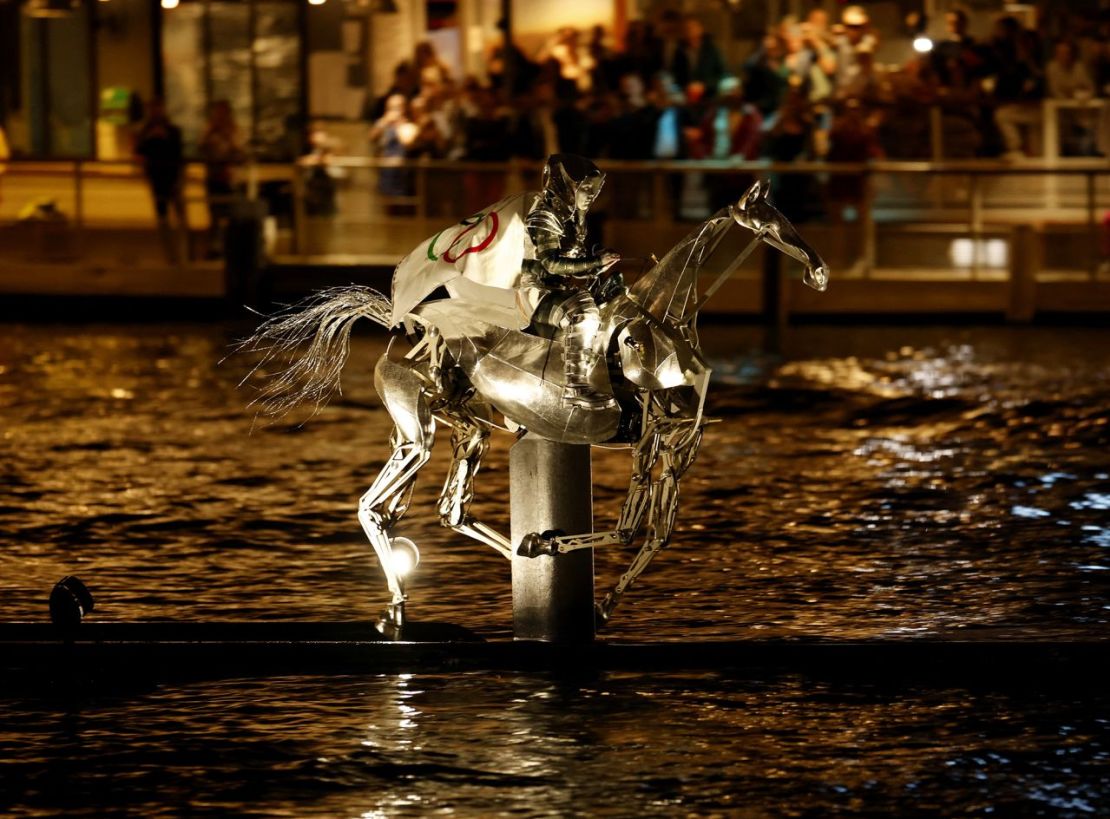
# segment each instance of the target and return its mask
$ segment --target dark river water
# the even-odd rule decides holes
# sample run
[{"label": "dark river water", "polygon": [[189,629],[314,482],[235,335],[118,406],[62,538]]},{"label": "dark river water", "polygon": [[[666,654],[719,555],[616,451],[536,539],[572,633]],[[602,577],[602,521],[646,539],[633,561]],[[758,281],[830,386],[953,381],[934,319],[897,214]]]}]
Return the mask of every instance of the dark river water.
[{"label": "dark river water", "polygon": [[[1110,693],[832,683],[798,674],[759,679],[733,673],[615,672],[586,675],[479,673],[249,679],[167,684],[125,695],[0,695],[0,815],[523,816],[1110,815]],[[869,640],[993,632],[1015,639],[1106,638],[1110,611],[1110,330],[1057,328],[794,327],[780,357],[760,353],[755,330],[716,325],[703,328],[703,342],[716,372],[703,451],[684,482],[677,534],[613,616],[611,637],[634,640],[812,636]],[[46,595],[59,576],[78,573],[97,597],[96,620],[347,620],[372,618],[388,600],[383,581],[356,519],[356,504],[388,453],[389,423],[373,392],[370,370],[386,339],[368,326],[355,340],[341,398],[306,424],[255,425],[239,382],[249,363],[224,356],[245,325],[7,325],[0,326],[0,598],[4,619],[46,619]],[[423,561],[410,585],[412,617],[463,623],[490,640],[511,635],[509,564],[491,550],[439,528],[433,506],[448,462],[443,432],[400,532],[421,545]],[[494,436],[472,510],[506,532],[508,436]],[[611,525],[628,483],[629,453],[599,449],[594,458],[597,526]],[[597,553],[598,593],[617,580],[632,550]]]}]

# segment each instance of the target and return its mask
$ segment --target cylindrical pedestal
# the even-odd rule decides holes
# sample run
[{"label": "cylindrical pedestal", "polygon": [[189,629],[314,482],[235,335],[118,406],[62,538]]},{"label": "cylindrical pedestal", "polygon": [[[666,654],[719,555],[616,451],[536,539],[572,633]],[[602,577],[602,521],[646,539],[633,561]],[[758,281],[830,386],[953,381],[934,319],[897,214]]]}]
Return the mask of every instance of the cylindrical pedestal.
[{"label": "cylindrical pedestal", "polygon": [[521,540],[527,533],[560,530],[568,535],[592,532],[592,495],[590,446],[559,443],[528,435],[514,444],[510,452],[512,571],[514,638],[558,642],[590,642],[594,636],[593,583],[593,549],[583,549],[565,554],[524,557],[515,554]]}]

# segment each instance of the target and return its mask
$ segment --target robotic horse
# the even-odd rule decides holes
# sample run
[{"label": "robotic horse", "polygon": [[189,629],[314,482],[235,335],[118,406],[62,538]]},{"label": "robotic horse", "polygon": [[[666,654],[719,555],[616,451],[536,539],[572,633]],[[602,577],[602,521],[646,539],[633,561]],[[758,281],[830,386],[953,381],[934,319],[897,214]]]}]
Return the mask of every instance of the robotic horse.
[{"label": "robotic horse", "polygon": [[[476,477],[493,427],[573,444],[630,444],[633,458],[630,488],[613,531],[570,535],[532,533],[516,546],[520,555],[533,556],[630,543],[643,528],[644,543],[615,587],[596,605],[599,627],[607,621],[624,593],[671,537],[677,513],[679,481],[695,459],[707,420],[702,415],[711,372],[700,352],[696,328],[698,310],[761,240],[803,263],[805,284],[824,291],[828,278],[824,263],[768,200],[766,184],[756,182],[736,204],[723,209],[692,231],[635,283],[601,306],[590,386],[617,399],[605,406],[588,408],[564,401],[564,346],[557,330],[540,335],[520,329],[520,315],[510,304],[462,290],[445,299],[425,300],[408,310],[369,288],[354,286],[329,290],[266,320],[241,347],[263,353],[255,370],[277,359],[287,365],[269,379],[259,399],[267,413],[280,414],[307,400],[320,406],[338,389],[352,324],[363,317],[378,322],[393,332],[390,348],[375,366],[375,387],[394,423],[391,456],[359,504],[358,516],[382,566],[392,598],[381,625],[384,632],[399,636],[404,620],[405,591],[394,561],[392,532],[408,508],[418,471],[429,461],[438,419],[452,428],[453,459],[437,506],[441,524],[512,557],[511,541],[468,513]],[[696,286],[701,267],[734,223],[753,231],[755,237],[699,299]],[[456,242],[475,226],[473,219],[462,223]],[[407,286],[400,276],[394,280],[394,300]]]}]

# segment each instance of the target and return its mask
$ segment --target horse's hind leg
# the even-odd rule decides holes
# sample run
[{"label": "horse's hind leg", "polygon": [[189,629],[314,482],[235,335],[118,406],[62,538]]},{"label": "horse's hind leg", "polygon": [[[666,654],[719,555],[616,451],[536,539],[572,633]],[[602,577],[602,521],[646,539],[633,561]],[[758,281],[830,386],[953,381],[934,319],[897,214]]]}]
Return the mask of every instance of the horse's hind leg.
[{"label": "horse's hind leg", "polygon": [[453,460],[440,497],[438,507],[441,523],[457,532],[466,535],[492,547],[506,557],[511,557],[512,547],[508,539],[485,524],[472,518],[467,511],[474,494],[473,485],[481,460],[488,448],[489,431],[479,424],[458,418],[454,423],[452,438]]},{"label": "horse's hind leg", "polygon": [[386,578],[391,597],[386,626],[396,631],[402,626],[405,595],[400,578],[393,564],[390,532],[407,510],[419,469],[428,461],[434,440],[435,424],[420,377],[407,366],[382,357],[375,368],[375,386],[396,426],[391,439],[392,455],[359,503],[359,520],[376,553]]}]

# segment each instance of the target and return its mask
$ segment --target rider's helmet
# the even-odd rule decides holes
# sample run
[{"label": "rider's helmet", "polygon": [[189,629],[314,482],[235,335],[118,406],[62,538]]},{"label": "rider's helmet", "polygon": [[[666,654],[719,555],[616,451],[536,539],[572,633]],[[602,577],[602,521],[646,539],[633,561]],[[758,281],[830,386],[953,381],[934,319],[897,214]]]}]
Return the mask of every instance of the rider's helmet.
[{"label": "rider's helmet", "polygon": [[604,183],[605,175],[592,161],[576,155],[562,153],[549,156],[544,167],[542,181],[544,198],[547,205],[553,209],[562,220],[570,219],[577,211],[586,211],[597,197]]}]

